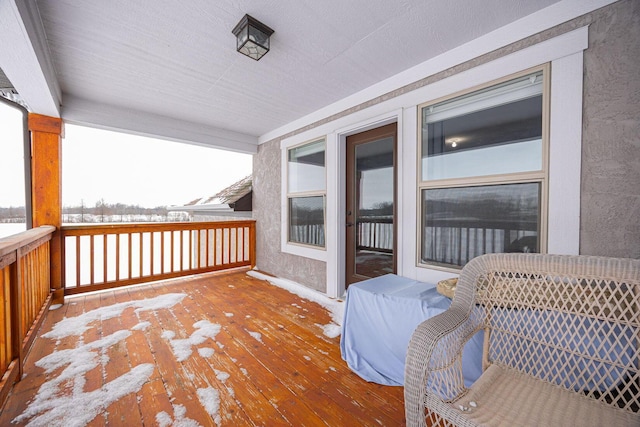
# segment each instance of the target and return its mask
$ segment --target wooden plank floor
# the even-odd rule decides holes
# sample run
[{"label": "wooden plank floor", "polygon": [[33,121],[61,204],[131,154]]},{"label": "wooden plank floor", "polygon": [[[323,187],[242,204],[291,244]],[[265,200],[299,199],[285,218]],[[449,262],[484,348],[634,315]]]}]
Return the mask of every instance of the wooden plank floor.
[{"label": "wooden plank floor", "polygon": [[[0,416],[0,425],[66,425],[80,418],[80,425],[143,426],[161,425],[214,426],[404,426],[403,389],[368,383],[350,371],[340,356],[339,338],[324,337],[322,327],[331,321],[327,309],[237,270],[231,273],[213,274],[68,299],[61,309],[49,311],[27,360],[23,380],[15,386]],[[42,337],[64,318],[72,319],[101,307],[104,315],[82,327],[76,325],[78,336]],[[169,307],[145,310],[130,302],[176,293],[185,294],[180,301]],[[65,360],[46,372],[44,361]],[[135,389],[111,402],[118,391],[128,387]],[[121,313],[113,318],[107,311],[118,307]],[[142,370],[148,368],[139,384],[134,384]],[[104,344],[113,337],[125,338]]]}]

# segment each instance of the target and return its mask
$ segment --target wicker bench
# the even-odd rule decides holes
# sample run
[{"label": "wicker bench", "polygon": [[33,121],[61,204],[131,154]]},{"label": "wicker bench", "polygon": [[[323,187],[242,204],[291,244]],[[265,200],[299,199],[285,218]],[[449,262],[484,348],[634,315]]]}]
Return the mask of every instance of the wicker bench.
[{"label": "wicker bench", "polygon": [[[453,302],[447,311],[424,322],[416,328],[409,345],[405,367],[405,412],[408,426],[443,425],[475,426],[480,425],[519,425],[640,426],[640,260],[594,257],[527,254],[491,254],[476,258],[467,264],[461,272]],[[469,388],[465,388],[461,372],[461,350],[467,340],[480,330],[484,330],[483,375]]]}]

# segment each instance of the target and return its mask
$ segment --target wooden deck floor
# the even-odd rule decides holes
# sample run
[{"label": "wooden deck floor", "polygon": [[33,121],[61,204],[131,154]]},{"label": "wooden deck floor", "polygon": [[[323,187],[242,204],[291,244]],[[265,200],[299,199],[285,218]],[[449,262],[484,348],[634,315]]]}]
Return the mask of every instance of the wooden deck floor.
[{"label": "wooden deck floor", "polygon": [[[326,338],[321,327],[331,321],[326,309],[266,282],[249,277],[244,270],[231,273],[209,275],[69,299],[61,309],[49,311],[28,358],[23,379],[14,388],[0,416],[0,425],[68,425],[73,421],[92,426],[180,425],[185,426],[397,426],[404,425],[402,388],[382,386],[366,382],[350,371],[340,356],[339,338]],[[156,298],[168,294],[187,294],[171,307],[145,309],[131,301]],[[78,335],[61,334],[42,337],[66,316]],[[101,307],[102,317],[92,321],[86,313]]]}]

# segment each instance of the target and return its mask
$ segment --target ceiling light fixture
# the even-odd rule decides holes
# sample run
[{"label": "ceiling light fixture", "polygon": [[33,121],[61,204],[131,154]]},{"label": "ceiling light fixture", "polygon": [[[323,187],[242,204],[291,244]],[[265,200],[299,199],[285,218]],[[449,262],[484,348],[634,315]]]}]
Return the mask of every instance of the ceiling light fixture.
[{"label": "ceiling light fixture", "polygon": [[454,148],[457,147],[457,143],[461,140],[457,138],[452,138],[447,140],[446,139],[446,143],[448,143],[452,145],[450,146]]},{"label": "ceiling light fixture", "polygon": [[269,37],[273,34],[274,30],[247,14],[246,14],[235,27],[232,32],[237,37],[237,51],[255,60],[259,60],[263,56],[270,50],[270,42]]}]

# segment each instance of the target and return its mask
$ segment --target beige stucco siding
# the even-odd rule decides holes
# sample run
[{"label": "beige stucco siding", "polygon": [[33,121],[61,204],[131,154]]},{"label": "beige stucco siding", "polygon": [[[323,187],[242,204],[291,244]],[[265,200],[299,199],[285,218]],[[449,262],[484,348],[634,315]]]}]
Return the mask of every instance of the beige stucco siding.
[{"label": "beige stucco siding", "polygon": [[[324,262],[282,253],[280,249],[281,231],[281,161],[280,140],[414,90],[455,74],[583,26],[589,25],[589,46],[584,55],[584,80],[581,197],[580,253],[596,255],[640,258],[640,119],[640,18],[640,3],[636,0],[623,0],[457,66],[398,89],[261,145],[254,161],[254,217],[257,221],[257,252],[258,268],[281,277],[296,281],[321,291],[326,291],[326,266]],[[575,159],[561,159],[568,163]]]}]

